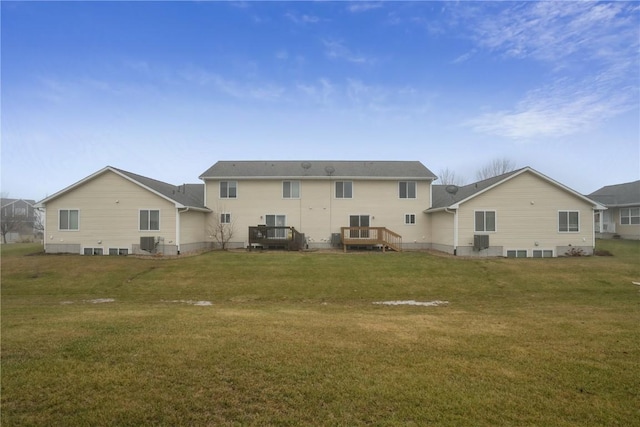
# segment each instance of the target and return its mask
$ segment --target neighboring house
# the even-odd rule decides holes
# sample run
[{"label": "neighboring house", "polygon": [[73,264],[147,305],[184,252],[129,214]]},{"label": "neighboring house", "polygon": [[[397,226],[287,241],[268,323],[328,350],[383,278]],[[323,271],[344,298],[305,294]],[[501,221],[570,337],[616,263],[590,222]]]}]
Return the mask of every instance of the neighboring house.
[{"label": "neighboring house", "polygon": [[39,202],[36,206],[46,208],[44,236],[44,245],[46,253],[74,253],[90,255],[158,254],[172,255],[195,251],[212,246],[205,238],[206,219],[211,211],[204,206],[204,184],[188,184],[176,186],[108,166],[97,172]]},{"label": "neighboring house", "polygon": [[502,175],[460,187],[433,185],[433,205],[425,211],[429,217],[429,239],[434,249],[458,255],[477,256],[539,257],[562,256],[572,250],[591,255],[595,244],[594,211],[605,208],[601,205],[540,173],[528,166]]},{"label": "neighboring house", "polygon": [[0,224],[2,235],[2,242],[7,243],[18,242],[28,240],[34,240],[40,232],[37,228],[39,215],[34,206],[36,202],[33,200],[1,198]]},{"label": "neighboring house", "polygon": [[608,238],[614,237],[628,239],[640,239],[640,180],[634,182],[605,186],[587,196],[607,207],[607,211],[597,212],[595,217],[597,237]]},{"label": "neighboring house", "polygon": [[46,209],[45,250],[50,253],[110,254],[147,253],[179,254],[218,246],[250,248],[254,246],[290,248],[375,247],[383,249],[435,249],[457,255],[482,256],[550,257],[561,256],[571,250],[592,254],[595,243],[594,212],[605,207],[528,167],[463,187],[433,185],[436,176],[418,161],[219,161],[200,176],[204,184],[175,186],[108,166],[37,204]]}]

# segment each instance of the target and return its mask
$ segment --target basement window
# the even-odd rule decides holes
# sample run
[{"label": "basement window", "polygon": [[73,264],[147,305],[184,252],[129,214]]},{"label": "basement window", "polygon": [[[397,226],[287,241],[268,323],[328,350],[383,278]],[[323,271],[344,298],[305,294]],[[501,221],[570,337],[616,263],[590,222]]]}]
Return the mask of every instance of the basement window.
[{"label": "basement window", "polygon": [[532,253],[533,258],[549,258],[553,257],[553,250],[533,250]]},{"label": "basement window", "polygon": [[85,255],[103,255],[103,248],[89,248],[85,247],[83,253]]},{"label": "basement window", "polygon": [[124,248],[109,248],[109,255],[112,256],[124,256],[128,255],[128,249]]},{"label": "basement window", "polygon": [[527,250],[507,250],[507,257],[510,258],[526,258],[527,256]]}]

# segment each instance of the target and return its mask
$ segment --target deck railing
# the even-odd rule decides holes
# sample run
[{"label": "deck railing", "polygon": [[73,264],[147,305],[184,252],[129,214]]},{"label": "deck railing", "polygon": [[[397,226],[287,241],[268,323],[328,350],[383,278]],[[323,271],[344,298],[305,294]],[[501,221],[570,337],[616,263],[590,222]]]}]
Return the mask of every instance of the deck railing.
[{"label": "deck railing", "polygon": [[384,227],[341,227],[341,242],[345,252],[348,246],[380,246],[384,252],[388,248],[400,252],[402,249],[402,236]]},{"label": "deck railing", "polygon": [[294,227],[280,226],[271,226],[262,225],[258,226],[249,226],[249,250],[257,246],[268,248],[283,248],[289,250],[299,250],[304,249],[306,240],[304,234],[297,231]]}]

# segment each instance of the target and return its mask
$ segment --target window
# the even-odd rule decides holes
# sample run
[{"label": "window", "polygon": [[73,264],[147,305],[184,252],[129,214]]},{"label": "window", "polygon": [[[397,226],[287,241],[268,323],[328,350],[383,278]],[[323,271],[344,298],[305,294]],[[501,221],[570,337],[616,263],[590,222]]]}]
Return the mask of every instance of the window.
[{"label": "window", "polygon": [[300,182],[298,181],[283,181],[283,198],[296,198],[296,199],[300,197]]},{"label": "window", "polygon": [[533,258],[549,258],[553,257],[553,250],[533,250],[532,253]]},{"label": "window", "polygon": [[559,211],[559,223],[558,232],[579,232],[579,211]]},{"label": "window", "polygon": [[79,230],[79,210],[59,210],[59,230]]},{"label": "window", "polygon": [[128,255],[128,249],[124,248],[109,248],[108,253],[111,256],[124,256]]},{"label": "window", "polygon": [[14,215],[17,216],[26,216],[27,212],[26,213],[26,208],[22,207],[15,207],[14,210]]},{"label": "window", "polygon": [[640,224],[640,207],[633,208],[622,208],[620,211],[620,224],[623,225],[631,225],[631,224],[635,225]]},{"label": "window", "polygon": [[496,211],[475,211],[475,232],[496,232]]},{"label": "window", "polygon": [[220,198],[237,198],[237,181],[221,181],[220,184]]},{"label": "window", "polygon": [[103,255],[103,249],[101,248],[84,248],[83,254],[86,255]]},{"label": "window", "polygon": [[408,198],[412,199],[416,198],[416,181],[399,181],[399,198]]},{"label": "window", "polygon": [[155,231],[160,230],[160,210],[140,210],[140,219],[139,223],[140,227],[140,231]]},{"label": "window", "polygon": [[405,225],[414,225],[416,222],[416,215],[414,214],[405,214],[405,219],[404,221]]},{"label": "window", "polygon": [[265,220],[267,227],[278,227],[276,228],[272,228],[267,230],[267,237],[277,239],[283,239],[287,236],[286,221],[286,216],[284,215],[270,214],[265,215]]},{"label": "window", "polygon": [[220,223],[223,224],[230,224],[231,222],[231,214],[229,213],[221,213],[220,216]]},{"label": "window", "polygon": [[337,181],[335,184],[335,197],[338,198],[349,198],[349,199],[353,197],[353,183],[350,181]]},{"label": "window", "polygon": [[527,256],[527,250],[507,250],[507,257],[512,258],[526,258]]}]

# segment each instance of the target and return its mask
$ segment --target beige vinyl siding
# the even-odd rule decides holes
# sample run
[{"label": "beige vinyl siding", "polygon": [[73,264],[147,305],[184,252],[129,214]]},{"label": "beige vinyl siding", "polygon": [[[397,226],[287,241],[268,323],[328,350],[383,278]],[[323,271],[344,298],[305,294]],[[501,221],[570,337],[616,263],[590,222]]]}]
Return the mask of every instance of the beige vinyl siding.
[{"label": "beige vinyl siding", "polygon": [[191,210],[185,211],[179,212],[180,236],[180,253],[182,254],[212,247],[212,238],[209,237],[209,224],[212,219],[212,214],[198,211]]},{"label": "beige vinyl siding", "polygon": [[430,223],[430,239],[432,248],[444,252],[453,253],[455,243],[454,242],[454,234],[455,214],[443,211],[429,213]]},{"label": "beige vinyl siding", "polygon": [[[640,239],[640,225],[636,224],[621,224],[621,210],[626,210],[630,208],[616,208],[615,207],[615,212],[612,212],[616,225],[615,224],[616,230],[615,234],[619,235],[622,239],[632,239],[636,240]],[[631,208],[638,208],[637,206]]]},{"label": "beige vinyl siding", "polygon": [[[265,215],[270,214],[286,215],[287,226],[292,226],[304,234],[311,244],[325,245],[329,244],[332,233],[340,233],[340,227],[349,226],[349,215],[369,215],[371,220],[370,226],[385,227],[401,235],[405,244],[426,244],[427,224],[423,210],[429,206],[430,188],[430,181],[417,181],[417,199],[400,199],[398,195],[398,180],[361,180],[337,178],[333,180],[325,179],[308,179],[300,178],[300,199],[286,199],[282,197],[282,179],[238,180],[238,197],[234,199],[220,199],[219,194],[219,180],[206,180],[206,199],[209,208],[217,212],[229,212],[233,214],[237,238],[232,240],[247,244],[248,234],[248,227],[266,223]],[[335,198],[335,181],[349,180],[353,182],[353,195],[351,199]],[[404,215],[408,213],[416,213],[416,224],[409,226],[404,225]]]},{"label": "beige vinyl siding", "polygon": [[[504,250],[515,249],[553,249],[557,247],[572,246],[593,247],[593,207],[584,200],[566,191],[531,173],[527,172],[513,178],[461,205],[459,216],[459,247],[472,247],[474,233],[474,211],[496,211],[496,231],[476,234],[488,234],[491,246],[502,246]],[[558,231],[558,211],[578,211],[580,228],[578,233]]]},{"label": "beige vinyl siding", "polygon": [[[58,245],[79,244],[83,247],[104,247],[104,253],[108,253],[108,248],[127,248],[131,254],[133,244],[139,244],[141,236],[164,237],[164,245],[176,245],[176,210],[174,204],[150,192],[110,171],[106,172],[94,178],[46,203],[46,225],[45,245]],[[58,231],[58,212],[62,209],[79,209],[79,231]],[[140,209],[160,210],[160,231],[139,231],[139,213]]]}]

